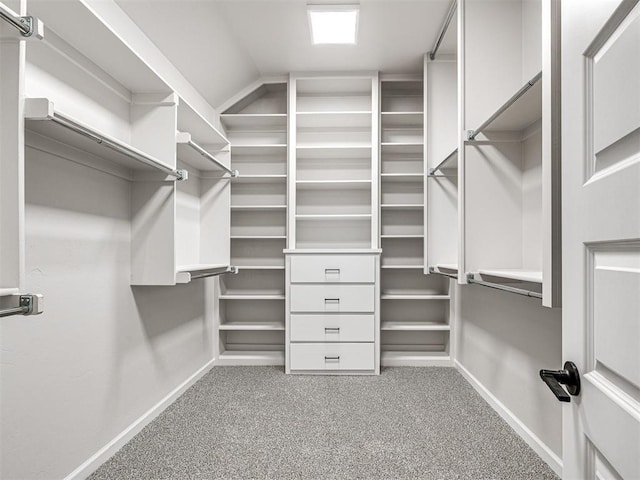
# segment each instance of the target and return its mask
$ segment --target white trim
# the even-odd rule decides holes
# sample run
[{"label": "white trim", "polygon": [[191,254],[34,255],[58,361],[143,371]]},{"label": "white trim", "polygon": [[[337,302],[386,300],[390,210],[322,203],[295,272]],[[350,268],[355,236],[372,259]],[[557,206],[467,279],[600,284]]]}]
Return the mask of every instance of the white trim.
[{"label": "white trim", "polygon": [[68,475],[64,479],[69,480],[84,479],[94,472],[103,464],[168,407],[189,388],[204,376],[214,366],[215,360],[212,360],[207,363],[150,409],[132,423],[113,439]]},{"label": "white trim", "polygon": [[453,363],[457,369],[482,397],[507,423],[551,468],[558,476],[562,477],[562,460],[511,411],[496,397],[474,376],[456,359]]}]

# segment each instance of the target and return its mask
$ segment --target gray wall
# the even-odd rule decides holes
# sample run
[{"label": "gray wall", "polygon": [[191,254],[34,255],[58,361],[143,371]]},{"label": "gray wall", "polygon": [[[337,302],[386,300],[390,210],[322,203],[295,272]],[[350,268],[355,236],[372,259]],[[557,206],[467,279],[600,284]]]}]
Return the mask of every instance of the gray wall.
[{"label": "gray wall", "polygon": [[4,479],[59,479],[69,474],[213,358],[212,323],[204,311],[208,285],[201,281],[186,286],[166,287],[130,287],[130,185],[127,181],[28,147],[26,173],[26,251],[27,291],[45,294],[44,312],[41,316],[4,318],[0,324],[2,377],[0,403],[2,421],[0,477]]},{"label": "gray wall", "polygon": [[460,307],[457,329],[457,360],[466,369],[549,448],[562,459],[562,414],[561,405],[539,377],[538,371],[542,368],[561,369],[562,336],[561,309],[549,309],[540,306],[540,300],[475,285],[459,287]]}]

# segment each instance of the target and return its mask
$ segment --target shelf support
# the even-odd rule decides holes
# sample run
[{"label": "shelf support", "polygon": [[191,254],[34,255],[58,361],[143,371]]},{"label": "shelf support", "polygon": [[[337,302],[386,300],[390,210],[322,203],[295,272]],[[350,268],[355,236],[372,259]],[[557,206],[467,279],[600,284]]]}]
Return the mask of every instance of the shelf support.
[{"label": "shelf support", "polygon": [[521,88],[510,98],[492,115],[482,124],[474,130],[467,130],[467,140],[471,141],[475,140],[476,136],[483,132],[489,125],[519,99],[542,78],[542,72],[539,72]]},{"label": "shelf support", "polygon": [[512,287],[495,283],[487,282],[480,280],[476,280],[473,273],[469,273],[467,276],[467,282],[470,284],[476,284],[490,288],[496,289],[529,297],[535,298],[542,299],[542,294],[538,292]]},{"label": "shelf support", "polygon": [[0,17],[12,26],[18,30],[23,37],[30,37],[34,34],[35,26],[39,21],[31,16],[19,16],[2,3],[0,3]]},{"label": "shelf support", "polygon": [[8,296],[17,300],[17,305],[18,306],[0,309],[0,317],[6,317],[16,315],[30,316],[31,315],[37,315],[42,313],[42,302],[43,296],[40,294],[17,294]]}]

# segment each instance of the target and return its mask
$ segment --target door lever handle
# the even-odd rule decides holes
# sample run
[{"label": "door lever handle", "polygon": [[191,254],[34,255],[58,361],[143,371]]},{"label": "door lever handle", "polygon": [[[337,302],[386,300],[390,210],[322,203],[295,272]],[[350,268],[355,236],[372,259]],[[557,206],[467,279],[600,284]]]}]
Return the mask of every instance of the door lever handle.
[{"label": "door lever handle", "polygon": [[[578,370],[574,362],[566,361],[563,370],[548,370],[542,369],[539,373],[541,378],[547,385],[559,401],[564,402],[570,402],[570,398],[569,394],[575,396],[580,393],[580,379]],[[566,391],[561,385],[561,384],[567,387]]]}]

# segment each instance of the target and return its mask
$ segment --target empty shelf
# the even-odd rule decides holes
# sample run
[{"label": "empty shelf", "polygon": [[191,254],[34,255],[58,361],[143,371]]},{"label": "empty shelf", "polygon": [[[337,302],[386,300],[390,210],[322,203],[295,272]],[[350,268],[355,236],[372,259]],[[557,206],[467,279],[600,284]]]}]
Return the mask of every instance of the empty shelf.
[{"label": "empty shelf", "polygon": [[[238,174],[235,172],[227,166],[210,151],[194,142],[190,133],[184,132],[177,132],[176,139],[178,159],[202,171],[222,170],[233,176]],[[216,151],[220,151],[220,147],[216,147]]]},{"label": "empty shelf", "polygon": [[300,188],[312,189],[315,188],[331,188],[336,189],[340,188],[359,189],[366,189],[371,187],[372,181],[370,180],[297,180],[296,185]]},{"label": "empty shelf", "polygon": [[321,146],[309,147],[302,147],[298,146],[297,151],[297,160],[306,159],[313,159],[336,158],[342,159],[347,158],[371,158],[371,146],[345,146],[319,145]]},{"label": "empty shelf", "polygon": [[286,210],[287,206],[285,205],[232,205],[230,208],[233,210],[250,210],[248,211],[255,210]]},{"label": "empty shelf", "polygon": [[[391,350],[383,350],[381,353],[381,364],[384,366],[414,366],[437,365],[450,365],[450,360],[449,353],[444,351],[413,351]],[[385,348],[393,348],[391,345]]]},{"label": "empty shelf", "polygon": [[223,365],[226,360],[231,364],[238,365],[242,364],[242,362],[247,362],[246,365],[254,365],[258,364],[265,365],[284,365],[284,350],[256,350],[252,351],[248,350],[227,350],[219,355],[219,359]]},{"label": "empty shelf", "polygon": [[232,144],[231,149],[233,155],[244,155],[248,156],[253,155],[265,155],[286,154],[287,146],[286,144],[238,144],[240,145]]},{"label": "empty shelf", "polygon": [[286,182],[287,175],[283,174],[259,175],[241,175],[241,174],[234,178],[234,183],[242,182],[243,183],[265,183]]},{"label": "empty shelf", "polygon": [[327,112],[298,112],[296,119],[297,127],[302,128],[334,128],[338,127],[343,128],[361,128],[370,127],[372,123],[372,111],[351,111],[331,112]]},{"label": "empty shelf", "polygon": [[423,209],[425,205],[421,204],[382,204],[381,207],[383,209],[407,210],[416,210]]},{"label": "empty shelf", "polygon": [[450,331],[450,326],[443,323],[424,323],[412,322],[390,321],[383,321],[381,324],[381,330],[386,331]]},{"label": "empty shelf", "polygon": [[536,283],[542,283],[543,280],[541,271],[537,271],[516,269],[482,269],[477,272],[482,276],[487,276],[501,278],[507,280]]},{"label": "empty shelf", "polygon": [[283,331],[285,327],[283,322],[227,322],[219,325],[219,330],[224,331]]},{"label": "empty shelf", "polygon": [[227,300],[231,301],[238,300],[284,300],[286,295],[280,294],[223,294],[219,296],[219,300]]},{"label": "empty shelf", "polygon": [[383,269],[419,269],[423,270],[424,269],[424,265],[408,265],[392,264],[384,265],[384,264],[380,266]]},{"label": "empty shelf", "polygon": [[382,127],[405,127],[409,128],[414,127],[420,127],[423,125],[424,117],[423,112],[381,112]]},{"label": "empty shelf", "polygon": [[233,240],[284,240],[288,237],[284,236],[253,235],[232,235],[229,237]]},{"label": "empty shelf", "polygon": [[451,296],[447,295],[421,294],[381,294],[381,300],[449,300]]},{"label": "empty shelf", "polygon": [[368,219],[373,216],[370,214],[296,214],[296,219],[307,220],[346,220],[353,219],[351,220],[364,219]]},{"label": "empty shelf", "polygon": [[413,154],[422,153],[423,147],[423,143],[397,143],[385,142],[381,144],[382,150],[382,154]]},{"label": "empty shelf", "polygon": [[419,182],[423,181],[424,175],[421,173],[381,173],[381,179],[386,182]]},{"label": "empty shelf", "polygon": [[282,265],[249,265],[243,266],[245,265],[241,265],[237,267],[239,271],[246,270],[284,270],[286,266]]},{"label": "empty shelf", "polygon": [[225,127],[229,129],[245,130],[262,129],[268,128],[273,129],[279,128],[280,129],[286,130],[287,124],[287,114],[224,114],[220,115],[221,120]]},{"label": "empty shelf", "polygon": [[406,234],[408,235],[381,235],[380,238],[383,239],[409,239],[416,238],[416,239],[420,238],[424,238],[424,235],[420,234],[416,234],[412,235]]}]

